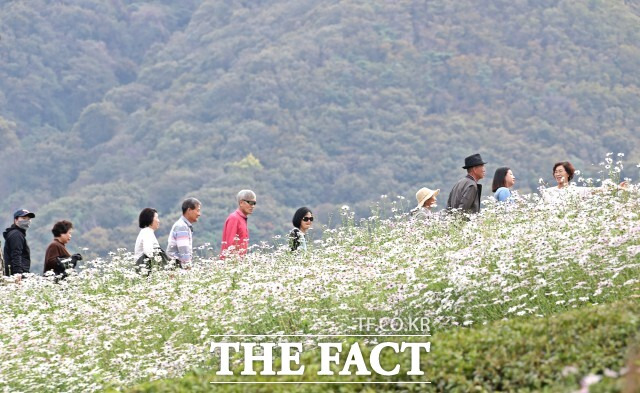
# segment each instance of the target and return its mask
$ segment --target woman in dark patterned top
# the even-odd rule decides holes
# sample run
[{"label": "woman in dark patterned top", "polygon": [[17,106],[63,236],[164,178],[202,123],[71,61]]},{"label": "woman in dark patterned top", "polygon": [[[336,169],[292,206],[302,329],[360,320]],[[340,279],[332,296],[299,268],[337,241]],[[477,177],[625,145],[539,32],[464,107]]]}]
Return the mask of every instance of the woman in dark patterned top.
[{"label": "woman in dark patterned top", "polygon": [[301,207],[296,211],[292,220],[294,227],[289,234],[290,246],[291,250],[294,251],[298,249],[307,250],[307,231],[311,228],[314,218],[310,209],[306,207]]}]

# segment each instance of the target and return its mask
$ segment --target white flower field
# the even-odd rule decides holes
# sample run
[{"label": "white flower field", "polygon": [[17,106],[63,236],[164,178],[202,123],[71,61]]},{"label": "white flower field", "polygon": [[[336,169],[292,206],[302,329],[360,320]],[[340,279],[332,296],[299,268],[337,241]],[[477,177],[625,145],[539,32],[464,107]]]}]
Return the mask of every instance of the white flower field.
[{"label": "white flower field", "polygon": [[[518,199],[517,203],[486,203],[481,213],[467,221],[443,214],[428,222],[415,222],[402,213],[401,200],[397,203],[383,199],[374,210],[374,217],[356,222],[348,210],[342,210],[343,226],[335,230],[327,229],[306,254],[290,253],[285,245],[259,245],[243,260],[199,259],[191,270],[163,270],[137,275],[132,256],[122,250],[107,260],[88,261],[81,270],[59,284],[51,277],[32,276],[17,284],[7,277],[0,287],[0,391],[99,391],[109,388],[124,389],[145,381],[181,376],[191,370],[211,368],[213,356],[209,351],[211,334],[362,334],[356,318],[369,317],[386,322],[395,317],[427,316],[431,333],[460,328],[471,331],[495,321],[519,319],[533,320],[575,309],[589,310],[592,306],[640,296],[640,192],[632,183],[626,191],[608,190],[554,204],[545,204],[535,195]],[[378,325],[379,334],[386,328]]]}]

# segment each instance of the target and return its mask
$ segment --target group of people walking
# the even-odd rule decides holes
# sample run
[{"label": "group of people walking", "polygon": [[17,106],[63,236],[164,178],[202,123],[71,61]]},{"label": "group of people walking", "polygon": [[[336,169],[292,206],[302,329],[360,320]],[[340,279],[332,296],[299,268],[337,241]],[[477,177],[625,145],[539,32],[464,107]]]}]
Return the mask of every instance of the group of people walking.
[{"label": "group of people walking", "polygon": [[[20,278],[22,274],[30,272],[31,260],[30,248],[26,238],[26,231],[31,227],[31,220],[36,217],[34,213],[24,209],[21,209],[13,213],[14,223],[2,233],[5,241],[3,251],[0,255],[0,262],[2,265],[3,274],[7,276],[18,275]],[[51,231],[54,238],[47,248],[45,255],[44,268],[44,272],[53,271],[56,276],[66,277],[66,270],[71,267],[75,267],[78,261],[82,260],[81,254],[77,254],[71,255],[66,248],[66,244],[71,240],[72,236],[73,227],[72,223],[66,220],[62,220],[55,223]]]},{"label": "group of people walking", "polygon": [[[141,229],[135,244],[134,258],[141,263],[145,260],[151,261],[155,258],[159,258],[161,262],[174,261],[183,268],[190,268],[193,256],[193,225],[201,215],[201,202],[195,198],[186,198],[182,204],[182,216],[173,224],[168,237],[166,253],[160,246],[154,232],[159,226],[159,220],[157,210],[150,208],[143,209],[139,217],[139,225]],[[224,224],[222,233],[220,259],[224,259],[232,255],[242,256],[246,254],[249,246],[248,216],[252,214],[257,203],[256,194],[251,190],[242,190],[236,195],[237,209],[229,214]],[[310,208],[302,207],[296,211],[292,220],[294,227],[289,234],[290,240],[290,246],[293,251],[300,249],[307,250],[307,231],[311,228],[314,218]]]},{"label": "group of people walking", "polygon": [[[467,172],[466,176],[457,181],[450,192],[447,204],[447,211],[459,211],[467,213],[478,213],[480,210],[480,204],[482,193],[482,184],[477,183],[486,176],[485,162],[482,158],[480,154],[475,154],[465,158],[465,163],[463,167]],[[509,168],[503,167],[497,169],[494,177],[493,188],[496,198],[502,201],[508,200],[511,195],[510,189],[515,183],[515,178],[512,172]],[[432,190],[426,187],[420,189],[416,194],[416,198],[418,202],[418,206],[411,211],[415,218],[428,218],[432,216],[431,209],[436,203],[436,198],[439,193],[440,189]]]},{"label": "group of people walking", "polygon": [[[485,162],[479,153],[465,158],[465,164],[462,168],[467,171],[466,176],[457,181],[450,192],[447,204],[447,212],[456,211],[473,214],[480,212],[480,203],[482,192],[482,185],[477,183],[486,176]],[[562,161],[554,164],[552,171],[553,176],[557,183],[556,186],[544,189],[542,196],[545,201],[550,202],[562,201],[564,196],[583,196],[603,189],[600,187],[580,187],[571,183],[575,173],[575,167],[568,161]],[[511,190],[516,183],[516,179],[511,168],[507,167],[498,167],[495,172],[492,184],[493,197],[500,202],[514,202],[514,196]],[[435,204],[439,189],[433,190],[425,187],[420,189],[415,195],[419,205],[411,211],[414,218],[427,218],[432,216],[431,209]],[[627,189],[627,182],[623,182],[616,186],[620,189]]]},{"label": "group of people walking", "polygon": [[[193,257],[193,226],[201,215],[201,202],[192,196],[182,202],[182,215],[172,226],[168,236],[166,251],[161,246],[155,235],[160,223],[157,209],[145,208],[138,214],[140,231],[135,243],[134,256],[139,264],[151,265],[153,261],[172,262],[183,268],[190,268]],[[3,274],[9,276],[30,273],[30,249],[26,239],[26,232],[36,214],[21,208],[13,214],[14,223],[2,233],[5,241],[3,251],[0,255],[0,263],[4,261]],[[246,254],[249,246],[248,216],[252,214],[257,204],[256,194],[251,190],[242,190],[236,195],[237,208],[226,219],[222,232],[220,260],[233,255],[242,256]],[[479,153],[465,158],[463,169],[467,171],[467,175],[457,181],[450,192],[447,203],[447,210],[473,214],[479,212],[483,186],[478,182],[486,176],[485,162]],[[66,269],[73,267],[83,258],[80,254],[70,255],[65,246],[72,239],[73,225],[70,221],[64,220],[55,223],[51,231],[54,237],[45,252],[44,273],[51,271],[58,277],[64,278]],[[576,171],[569,161],[555,163],[552,172],[558,186],[544,189],[543,198],[551,202],[565,195],[585,195],[600,189],[592,187],[579,187],[570,183]],[[308,249],[308,232],[314,220],[313,212],[308,207],[300,207],[295,213],[292,220],[293,228],[289,234],[289,244],[292,251]],[[492,187],[495,199],[501,202],[513,201],[512,188],[517,181],[510,167],[501,167],[495,170]],[[417,207],[411,211],[413,218],[427,219],[432,216],[431,210],[435,205],[440,189],[433,190],[425,187],[416,192]],[[626,182],[621,182],[618,188],[626,188]]]},{"label": "group of people walking", "polygon": [[[172,226],[167,241],[166,252],[161,246],[154,233],[160,226],[160,220],[156,209],[147,207],[140,212],[138,219],[140,230],[135,243],[134,256],[138,264],[149,266],[155,261],[167,263],[172,262],[183,268],[190,268],[193,257],[193,224],[197,222],[201,214],[201,203],[198,199],[191,197],[184,200],[182,204],[182,214]],[[3,274],[7,276],[20,275],[30,272],[31,262],[31,253],[26,237],[26,233],[35,214],[25,209],[20,209],[14,213],[14,222],[3,234],[5,241],[3,251],[0,255],[0,260],[3,264]],[[251,190],[242,190],[236,195],[237,209],[228,215],[223,228],[220,258],[224,259],[233,255],[242,256],[246,254],[249,246],[248,216],[252,214],[257,203],[256,194]],[[70,255],[65,246],[72,239],[73,225],[70,221],[64,220],[55,223],[51,231],[54,238],[45,252],[44,274],[51,271],[58,277],[66,275],[65,270],[76,265],[83,257],[79,254]],[[292,222],[294,227],[290,234],[290,246],[292,250],[307,250],[307,231],[311,228],[314,218],[310,208],[302,207],[295,212]]]}]

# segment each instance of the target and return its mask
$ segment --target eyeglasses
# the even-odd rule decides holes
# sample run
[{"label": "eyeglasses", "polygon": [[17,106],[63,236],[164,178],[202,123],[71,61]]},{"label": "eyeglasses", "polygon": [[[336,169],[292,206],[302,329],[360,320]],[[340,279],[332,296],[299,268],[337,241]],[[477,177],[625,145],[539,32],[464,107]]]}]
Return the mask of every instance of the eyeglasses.
[{"label": "eyeglasses", "polygon": [[304,217],[303,216],[302,221],[307,222],[311,221],[312,222],[314,221],[314,217]]},{"label": "eyeglasses", "polygon": [[255,206],[257,202],[255,201],[247,200],[243,200],[243,201],[252,206]]}]

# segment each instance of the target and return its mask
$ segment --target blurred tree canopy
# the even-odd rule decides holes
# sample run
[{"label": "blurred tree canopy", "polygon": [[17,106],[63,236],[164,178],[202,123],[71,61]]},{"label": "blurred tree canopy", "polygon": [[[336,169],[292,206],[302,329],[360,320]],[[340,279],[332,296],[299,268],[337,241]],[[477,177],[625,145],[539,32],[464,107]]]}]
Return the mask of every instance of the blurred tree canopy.
[{"label": "blurred tree canopy", "polygon": [[[415,190],[423,186],[442,189],[442,206],[452,185],[462,174],[463,157],[478,152],[488,161],[486,185],[498,166],[512,166],[522,192],[534,191],[540,176],[550,182],[552,162],[569,159],[587,176],[599,177],[597,165],[608,151],[625,153],[627,162],[640,162],[640,43],[638,7],[622,0],[459,0],[336,1],[288,0],[203,0],[167,1],[31,0],[0,3],[0,209],[10,225],[12,212],[21,206],[37,212],[31,237],[35,263],[40,263],[54,221],[70,218],[78,229],[71,247],[87,247],[97,254],[123,247],[133,249],[138,211],[149,205],[159,210],[162,224],[157,236],[163,246],[171,223],[179,216],[181,199],[196,195],[203,203],[203,215],[196,227],[195,243],[219,246],[221,228],[228,213],[235,209],[235,193],[246,187],[257,192],[259,204],[250,222],[253,244],[287,232],[295,208],[305,205],[321,215],[317,227],[325,223],[332,207],[348,203],[362,216],[382,194],[401,195],[413,206]],[[634,164],[624,173],[637,178]]]}]

